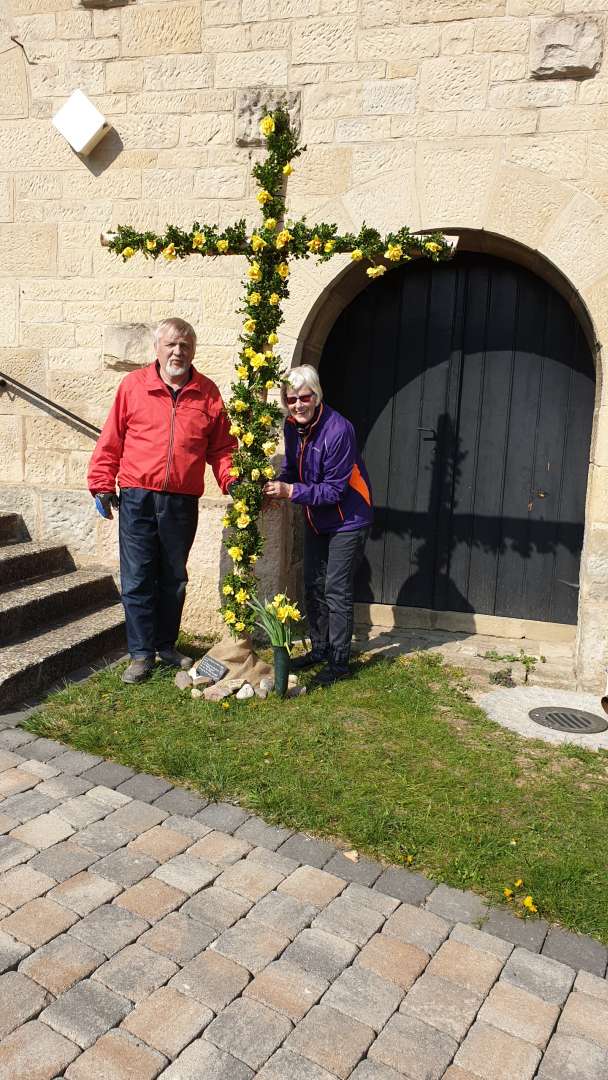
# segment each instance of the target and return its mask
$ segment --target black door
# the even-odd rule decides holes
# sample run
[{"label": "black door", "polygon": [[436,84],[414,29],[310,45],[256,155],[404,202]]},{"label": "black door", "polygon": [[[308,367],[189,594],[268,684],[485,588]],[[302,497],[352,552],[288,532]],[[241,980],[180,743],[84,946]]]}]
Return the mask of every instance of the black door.
[{"label": "black door", "polygon": [[575,623],[594,395],[594,371],[591,355],[577,319],[565,301],[549,285],[518,265],[493,257],[461,253],[448,264],[415,263],[368,286],[340,315],[327,341],[319,370],[327,402],[352,420],[371,477],[376,511],[375,524],[357,586],[357,601]]}]

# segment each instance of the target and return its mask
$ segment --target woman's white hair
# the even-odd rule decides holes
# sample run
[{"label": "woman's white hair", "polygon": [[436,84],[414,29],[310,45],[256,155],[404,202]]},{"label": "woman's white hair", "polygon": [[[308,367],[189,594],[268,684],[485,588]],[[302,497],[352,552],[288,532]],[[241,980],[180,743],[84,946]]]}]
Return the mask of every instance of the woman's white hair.
[{"label": "woman's white hair", "polygon": [[323,394],[317,370],[311,365],[305,364],[291,369],[288,373],[281,387],[281,400],[284,408],[287,408],[287,396],[289,389],[298,391],[307,386],[315,395],[319,404],[323,398]]},{"label": "woman's white hair", "polygon": [[190,337],[195,346],[197,341],[197,335],[192,325],[182,318],[176,317],[172,317],[163,320],[158,324],[154,333],[154,346],[156,348],[162,334],[168,330],[174,330],[183,335]]}]

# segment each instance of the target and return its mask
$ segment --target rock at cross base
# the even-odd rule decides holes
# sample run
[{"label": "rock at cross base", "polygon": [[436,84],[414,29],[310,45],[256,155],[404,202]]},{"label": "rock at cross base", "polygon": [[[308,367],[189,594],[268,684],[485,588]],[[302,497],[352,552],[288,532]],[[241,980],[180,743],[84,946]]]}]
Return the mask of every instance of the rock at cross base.
[{"label": "rock at cross base", "polygon": [[255,693],[254,688],[250,684],[246,682],[238,691],[236,694],[236,699],[239,701],[245,701],[250,699],[254,697]]},{"label": "rock at cross base", "polygon": [[266,699],[268,695],[268,690],[264,688],[260,687],[255,689],[255,693],[258,698],[262,700]]},{"label": "rock at cross base", "polygon": [[228,671],[218,685],[230,684],[237,690],[246,682],[255,687],[261,685],[261,679],[272,675],[272,668],[258,657],[253,648],[251,637],[247,635],[243,635],[236,639],[227,635],[209,651],[206,655],[227,667]]},{"label": "rock at cross base", "polygon": [[232,695],[233,691],[229,686],[222,682],[221,682],[206,688],[203,692],[203,698],[207,701],[216,703]]},{"label": "rock at cross base", "polygon": [[175,686],[180,690],[184,690],[190,688],[192,685],[192,679],[188,672],[183,670],[177,672],[174,679]]},{"label": "rock at cross base", "polygon": [[200,699],[203,698],[203,694],[204,694],[203,690],[201,690],[197,688],[193,688],[191,691],[191,697],[196,699]]},{"label": "rock at cross base", "polygon": [[268,692],[274,689],[274,676],[272,675],[261,677],[260,684],[260,689],[264,691]]}]

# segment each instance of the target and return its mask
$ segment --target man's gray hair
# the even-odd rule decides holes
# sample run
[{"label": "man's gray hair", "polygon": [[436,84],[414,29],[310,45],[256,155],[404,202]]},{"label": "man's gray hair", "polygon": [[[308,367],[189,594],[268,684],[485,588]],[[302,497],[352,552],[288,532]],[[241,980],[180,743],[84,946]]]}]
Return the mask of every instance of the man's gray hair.
[{"label": "man's gray hair", "polygon": [[197,336],[193,326],[183,319],[178,317],[172,317],[163,320],[158,324],[154,333],[154,347],[157,348],[160,337],[166,330],[174,330],[183,335],[190,337],[196,346]]},{"label": "man's gray hair", "polygon": [[317,370],[311,365],[305,364],[291,369],[288,373],[281,387],[281,400],[284,407],[287,408],[287,396],[290,389],[298,391],[305,387],[309,387],[312,392],[316,395],[317,402],[321,402],[323,398],[323,394]]}]

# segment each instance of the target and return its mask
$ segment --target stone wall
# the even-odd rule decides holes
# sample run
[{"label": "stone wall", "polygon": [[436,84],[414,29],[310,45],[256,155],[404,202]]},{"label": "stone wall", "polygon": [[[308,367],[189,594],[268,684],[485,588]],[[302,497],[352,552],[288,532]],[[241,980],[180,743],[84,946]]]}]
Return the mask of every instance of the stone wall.
[{"label": "stone wall", "polygon": [[[237,322],[234,312],[243,265],[235,258],[156,265],[137,259],[123,266],[99,245],[99,233],[122,222],[162,228],[167,221],[190,225],[195,218],[223,225],[241,217],[258,218],[249,169],[258,149],[236,144],[244,91],[292,91],[299,100],[303,139],[309,148],[289,182],[290,209],[356,229],[364,218],[385,229],[408,221],[414,228],[468,229],[500,234],[533,249],[562,272],[587,306],[600,346],[608,333],[608,58],[604,49],[608,0],[154,0],[6,0],[0,30],[0,367],[96,423],[101,423],[124,369],[141,360],[133,324],[145,327],[170,314],[180,314],[198,326],[200,366],[228,390]],[[114,560],[112,530],[93,518],[83,483],[90,444],[81,436],[5,396],[0,398],[0,447],[6,484],[32,503],[32,525],[41,537],[55,536],[61,527],[83,561]],[[578,668],[582,684],[598,685],[608,652],[608,391],[600,373],[581,585]],[[211,477],[193,563],[188,622],[200,626],[216,619],[220,501]],[[77,86],[87,93],[112,124],[112,130],[87,160],[78,158],[51,125],[51,116]],[[281,346],[286,359],[303,355],[311,310],[342,269],[337,260],[321,268],[298,266]]]}]

